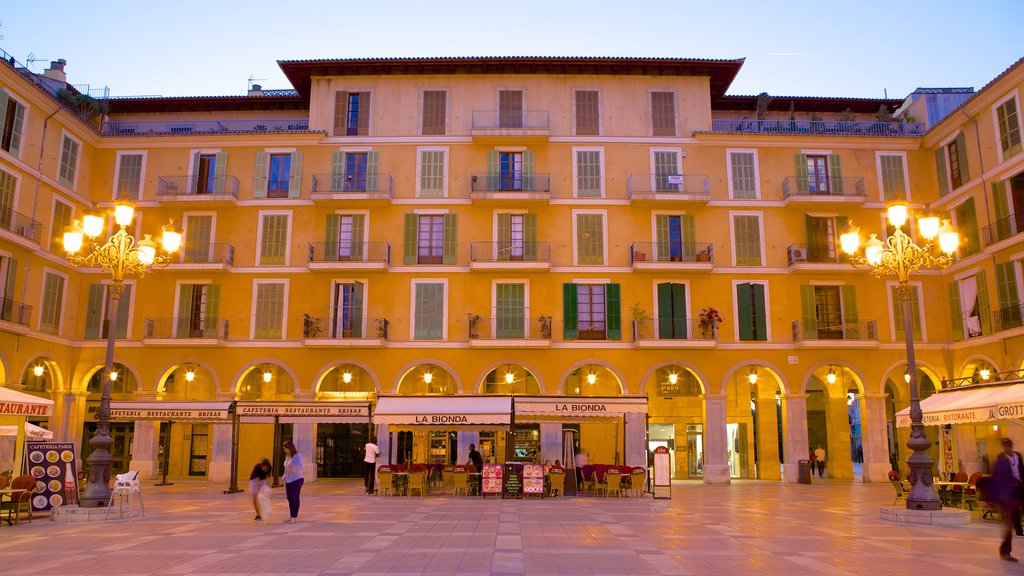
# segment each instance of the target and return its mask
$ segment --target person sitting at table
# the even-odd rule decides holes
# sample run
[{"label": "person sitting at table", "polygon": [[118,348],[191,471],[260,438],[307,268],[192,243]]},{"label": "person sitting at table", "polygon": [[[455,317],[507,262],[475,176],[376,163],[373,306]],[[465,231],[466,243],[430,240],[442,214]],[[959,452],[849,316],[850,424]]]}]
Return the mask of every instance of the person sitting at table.
[{"label": "person sitting at table", "polygon": [[544,475],[547,475],[550,471],[553,466],[551,460],[547,459],[544,464],[543,467],[543,471]]}]

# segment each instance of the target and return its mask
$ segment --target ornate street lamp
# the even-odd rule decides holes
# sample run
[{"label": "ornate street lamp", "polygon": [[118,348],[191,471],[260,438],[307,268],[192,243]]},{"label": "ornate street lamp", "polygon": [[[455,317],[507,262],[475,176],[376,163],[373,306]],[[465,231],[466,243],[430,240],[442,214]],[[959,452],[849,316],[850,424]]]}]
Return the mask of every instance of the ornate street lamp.
[{"label": "ornate street lamp", "polygon": [[861,239],[858,228],[850,224],[840,237],[842,249],[848,254],[854,267],[869,266],[878,278],[893,278],[897,280],[907,355],[907,380],[910,392],[911,433],[907,446],[915,452],[908,458],[911,489],[906,505],[908,509],[931,510],[941,509],[941,503],[935,492],[932,482],[933,459],[925,452],[931,445],[925,434],[920,404],[916,362],[914,352],[910,275],[924,268],[948,268],[953,262],[952,256],[959,244],[958,232],[945,220],[941,226],[937,216],[925,213],[918,218],[918,231],[927,242],[920,247],[901,229],[907,220],[908,212],[906,202],[893,202],[888,205],[888,220],[895,230],[883,243],[872,233],[866,243],[863,256],[858,254]]},{"label": "ornate street lamp", "polygon": [[[143,277],[152,267],[164,267],[171,261],[168,256],[156,254],[157,245],[148,234],[139,242],[127,230],[134,217],[134,206],[131,202],[118,201],[114,209],[114,219],[120,229],[101,244],[98,239],[105,228],[103,216],[86,214],[81,221],[76,221],[66,229],[63,239],[69,265],[76,267],[98,267],[111,273],[112,282],[109,286],[109,311],[106,356],[100,405],[97,414],[97,432],[88,440],[92,450],[88,459],[89,473],[86,489],[80,501],[81,506],[105,506],[109,502],[110,494],[109,482],[112,457],[109,450],[113,443],[109,428],[111,383],[117,377],[114,368],[114,350],[120,297],[124,289],[123,280]],[[181,234],[171,220],[163,229],[161,243],[165,252],[172,254],[180,248]],[[80,254],[85,238],[89,238],[87,248]]]}]

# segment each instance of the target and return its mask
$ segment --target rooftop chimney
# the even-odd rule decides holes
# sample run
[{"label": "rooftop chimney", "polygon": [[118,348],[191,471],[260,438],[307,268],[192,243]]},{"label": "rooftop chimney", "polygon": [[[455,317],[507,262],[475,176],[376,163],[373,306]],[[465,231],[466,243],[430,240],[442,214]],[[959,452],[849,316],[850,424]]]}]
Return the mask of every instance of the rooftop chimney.
[{"label": "rooftop chimney", "polygon": [[252,84],[252,87],[249,89],[248,94],[250,96],[263,96],[262,90],[262,86],[258,84]]},{"label": "rooftop chimney", "polygon": [[67,76],[64,70],[66,63],[66,59],[59,59],[55,61],[51,61],[50,68],[46,69],[43,73],[45,77],[62,82],[67,82]]}]

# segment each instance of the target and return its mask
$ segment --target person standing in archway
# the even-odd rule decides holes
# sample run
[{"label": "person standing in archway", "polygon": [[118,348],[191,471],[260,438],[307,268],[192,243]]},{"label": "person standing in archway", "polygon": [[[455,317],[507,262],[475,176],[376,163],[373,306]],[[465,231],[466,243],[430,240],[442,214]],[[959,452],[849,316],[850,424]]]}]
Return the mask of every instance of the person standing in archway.
[{"label": "person standing in archway", "polygon": [[379,448],[372,440],[368,440],[364,447],[365,452],[364,461],[364,478],[365,494],[370,495],[375,494],[375,486],[376,462],[380,452]]},{"label": "person standing in archway", "polygon": [[825,469],[826,456],[826,452],[819,443],[814,451],[815,460],[817,467],[818,474],[819,478],[823,478]]}]

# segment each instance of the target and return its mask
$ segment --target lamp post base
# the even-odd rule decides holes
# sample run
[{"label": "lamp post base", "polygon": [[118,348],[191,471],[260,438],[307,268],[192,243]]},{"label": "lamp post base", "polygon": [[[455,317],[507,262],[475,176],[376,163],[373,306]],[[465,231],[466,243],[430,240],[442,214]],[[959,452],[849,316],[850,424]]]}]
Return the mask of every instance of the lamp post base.
[{"label": "lamp post base", "polygon": [[[85,490],[81,496],[79,502],[79,507],[105,507],[109,505],[111,494],[109,483],[110,479],[110,471],[113,458],[106,448],[95,448],[88,458],[89,470],[87,484]],[[95,442],[99,434],[91,440]]]}]

